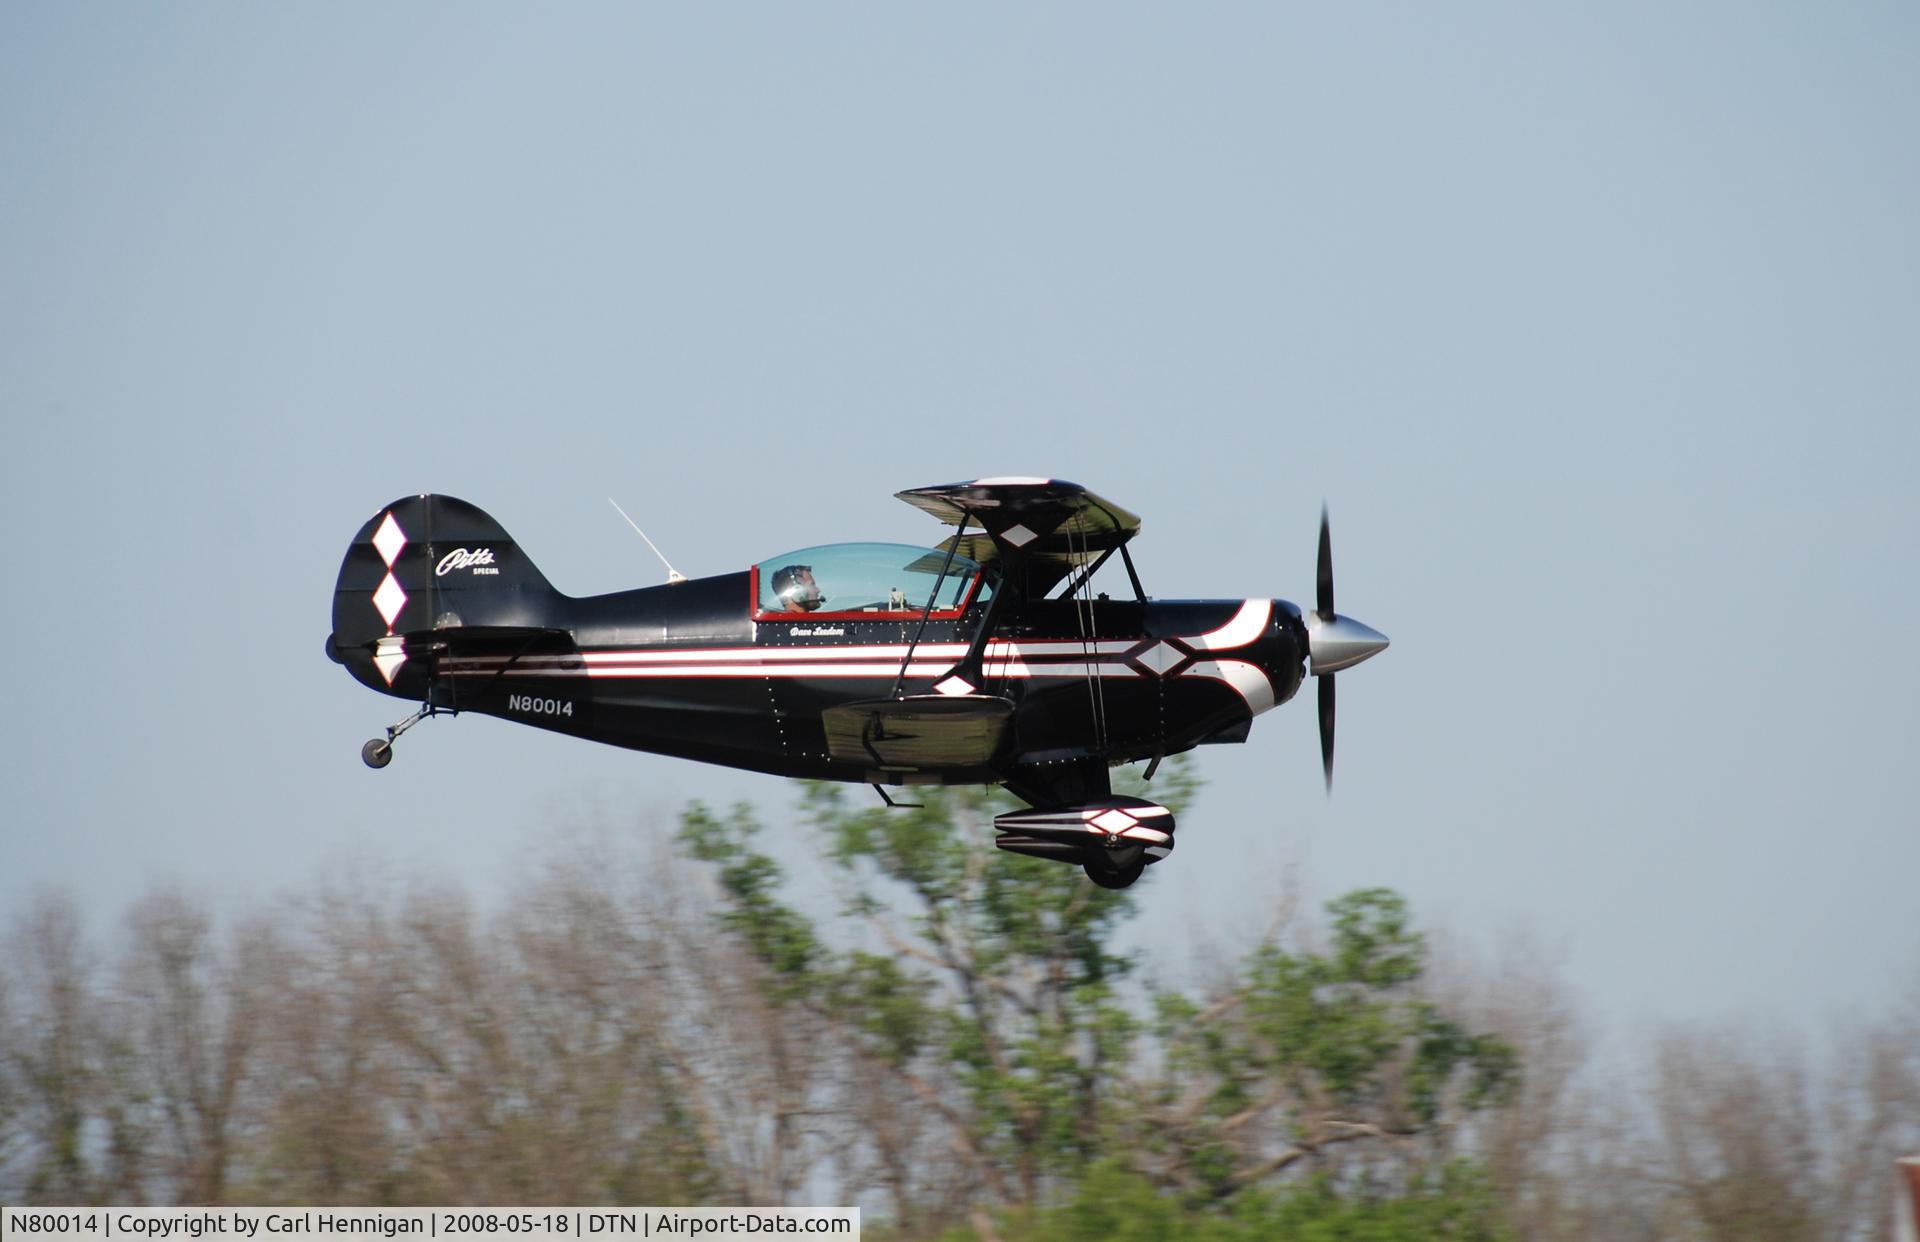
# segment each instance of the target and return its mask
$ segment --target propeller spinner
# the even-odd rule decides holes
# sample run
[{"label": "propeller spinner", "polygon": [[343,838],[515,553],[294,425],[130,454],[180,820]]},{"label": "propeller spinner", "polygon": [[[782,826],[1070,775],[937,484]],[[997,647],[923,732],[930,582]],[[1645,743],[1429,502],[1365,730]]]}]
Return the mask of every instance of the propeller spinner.
[{"label": "propeller spinner", "polygon": [[1318,718],[1325,779],[1330,792],[1333,766],[1335,713],[1335,672],[1359,664],[1389,646],[1389,638],[1364,624],[1335,612],[1328,514],[1323,504],[1316,569],[1316,609],[1304,618],[1308,633],[1311,674],[1318,677]]}]

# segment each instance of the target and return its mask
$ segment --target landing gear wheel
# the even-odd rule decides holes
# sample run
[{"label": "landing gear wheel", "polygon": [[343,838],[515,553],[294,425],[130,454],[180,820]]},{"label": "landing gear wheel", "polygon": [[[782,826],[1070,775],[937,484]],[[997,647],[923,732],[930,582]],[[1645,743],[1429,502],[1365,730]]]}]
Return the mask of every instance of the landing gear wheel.
[{"label": "landing gear wheel", "polygon": [[1099,887],[1115,890],[1128,888],[1139,879],[1145,868],[1145,861],[1139,861],[1128,866],[1116,869],[1101,864],[1089,863],[1084,865],[1085,872],[1091,881]]},{"label": "landing gear wheel", "polygon": [[457,708],[441,707],[428,700],[419,710],[387,729],[385,739],[371,739],[362,746],[361,757],[369,768],[378,769],[383,768],[391,762],[393,755],[393,744],[403,734],[421,720],[438,715],[457,715]]}]

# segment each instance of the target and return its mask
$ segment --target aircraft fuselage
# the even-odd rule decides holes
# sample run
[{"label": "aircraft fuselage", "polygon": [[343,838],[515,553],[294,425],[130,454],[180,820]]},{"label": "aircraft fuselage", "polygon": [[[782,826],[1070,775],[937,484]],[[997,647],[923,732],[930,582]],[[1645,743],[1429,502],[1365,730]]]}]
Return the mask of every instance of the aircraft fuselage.
[{"label": "aircraft fuselage", "polygon": [[[459,654],[407,662],[390,682],[370,668],[355,670],[363,682],[384,693],[639,750],[795,777],[897,784],[990,782],[1004,777],[995,765],[930,773],[886,772],[831,756],[822,715],[836,706],[884,697],[926,695],[965,652],[989,605],[973,601],[957,615],[925,621],[914,610],[755,620],[752,573],[742,572],[593,597],[550,599],[537,619],[540,626],[572,632],[564,650]],[[1114,764],[1176,753],[1206,742],[1243,740],[1254,716],[1293,697],[1303,678],[1308,642],[1298,607],[1280,600],[1029,600],[982,651],[983,692],[1012,700],[1007,750],[1025,764],[1083,761],[1098,752]]]}]

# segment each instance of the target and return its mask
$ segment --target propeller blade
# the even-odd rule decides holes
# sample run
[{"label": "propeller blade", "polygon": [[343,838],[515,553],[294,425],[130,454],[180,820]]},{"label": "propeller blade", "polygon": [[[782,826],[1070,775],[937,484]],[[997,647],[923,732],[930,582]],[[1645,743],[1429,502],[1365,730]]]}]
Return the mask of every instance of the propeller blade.
[{"label": "propeller blade", "polygon": [[1330,533],[1327,509],[1324,503],[1320,528],[1317,562],[1316,609],[1323,620],[1331,620],[1335,615],[1335,611],[1330,543]]},{"label": "propeller blade", "polygon": [[1330,794],[1334,757],[1335,697],[1335,677],[1331,674],[1318,677],[1318,710],[1320,737],[1326,786]]}]

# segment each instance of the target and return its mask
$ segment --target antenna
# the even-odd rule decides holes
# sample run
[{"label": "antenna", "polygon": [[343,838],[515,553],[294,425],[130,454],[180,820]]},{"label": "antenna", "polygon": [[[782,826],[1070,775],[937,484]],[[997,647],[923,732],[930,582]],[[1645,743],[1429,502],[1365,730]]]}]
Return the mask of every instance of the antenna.
[{"label": "antenna", "polygon": [[609,497],[609,502],[643,540],[668,569],[668,584],[678,584],[688,580],[685,576],[675,569],[656,545],[616,501]]}]

